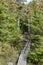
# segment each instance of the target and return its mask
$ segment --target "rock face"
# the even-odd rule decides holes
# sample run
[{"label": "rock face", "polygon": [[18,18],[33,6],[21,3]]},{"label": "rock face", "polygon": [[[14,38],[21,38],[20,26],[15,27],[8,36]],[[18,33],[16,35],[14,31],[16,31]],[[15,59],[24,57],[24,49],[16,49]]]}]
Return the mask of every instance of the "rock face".
[{"label": "rock face", "polygon": [[26,42],[25,46],[21,52],[17,65],[26,65],[26,58],[25,53],[27,53],[30,49],[30,44],[29,40],[25,40]]}]

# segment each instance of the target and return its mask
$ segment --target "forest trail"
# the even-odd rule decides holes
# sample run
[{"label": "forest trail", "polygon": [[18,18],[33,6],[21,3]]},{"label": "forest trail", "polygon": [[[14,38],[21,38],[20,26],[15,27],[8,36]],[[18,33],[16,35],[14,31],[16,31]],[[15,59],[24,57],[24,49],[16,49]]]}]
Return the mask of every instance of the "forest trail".
[{"label": "forest trail", "polygon": [[20,56],[19,57],[17,65],[26,65],[27,63],[26,59],[27,61],[26,57],[26,53],[30,51],[30,43],[28,39],[25,39],[25,45],[22,51],[21,52]]}]

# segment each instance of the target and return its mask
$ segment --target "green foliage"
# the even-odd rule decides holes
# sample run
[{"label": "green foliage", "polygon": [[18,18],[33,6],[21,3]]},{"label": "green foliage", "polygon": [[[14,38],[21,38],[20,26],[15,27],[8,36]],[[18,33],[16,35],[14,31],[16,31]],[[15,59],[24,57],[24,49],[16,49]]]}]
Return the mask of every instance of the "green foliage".
[{"label": "green foliage", "polygon": [[[23,40],[23,36],[22,32],[27,31],[27,28],[26,28],[28,25],[28,18],[30,18],[30,28],[31,28],[30,32],[31,38],[30,36],[31,40],[30,38],[31,42],[31,47],[30,54],[29,52],[27,56],[27,60],[28,62],[32,62],[32,63],[37,65],[37,64],[41,65],[42,62],[43,64],[43,4],[41,3],[37,4],[37,2],[36,1],[32,1],[29,5],[25,6],[27,5],[16,3],[14,0],[14,2],[11,0],[0,0],[0,57],[4,57],[2,58],[6,59],[6,62],[9,58],[13,59],[13,63],[15,59],[16,60],[18,56],[17,52],[19,52],[24,46],[24,42],[20,42]],[[18,31],[18,18],[20,21],[20,26],[21,30],[19,29]]]},{"label": "green foliage", "polygon": [[[16,62],[18,56],[17,52],[19,52],[19,48],[20,49],[23,47],[21,45],[23,44],[19,41],[22,39],[22,35],[20,30],[18,30],[18,16],[17,12],[11,12],[15,9],[16,10],[18,9],[16,8],[18,5],[19,4],[12,3],[10,7],[9,5],[11,4],[6,2],[8,1],[4,1],[4,0],[0,2],[0,58],[1,56],[0,61],[1,61],[2,61],[4,62],[2,64],[2,62],[0,62],[1,65],[6,65],[4,63],[5,62],[5,63],[8,62],[9,58],[11,58],[13,62]],[[3,58],[5,60],[7,61],[4,61],[3,61]],[[12,5],[13,5],[13,6],[12,7]],[[15,6],[14,7],[14,5],[15,5]],[[13,8],[10,8],[11,7]]]},{"label": "green foliage", "polygon": [[[39,65],[43,63],[43,49],[42,51],[43,47],[43,43],[42,40],[43,36],[42,32],[43,32],[42,28],[43,26],[43,16],[42,12],[43,8],[41,7],[43,7],[42,3],[40,4],[39,3],[37,7],[37,2],[33,1],[30,7],[31,7],[30,10],[32,14],[32,16],[30,16],[31,22],[30,27],[31,25],[31,50],[29,54],[28,52],[28,57],[27,58],[29,63],[29,59],[30,61],[30,62],[36,65]],[[39,7],[40,6],[40,9]]]}]

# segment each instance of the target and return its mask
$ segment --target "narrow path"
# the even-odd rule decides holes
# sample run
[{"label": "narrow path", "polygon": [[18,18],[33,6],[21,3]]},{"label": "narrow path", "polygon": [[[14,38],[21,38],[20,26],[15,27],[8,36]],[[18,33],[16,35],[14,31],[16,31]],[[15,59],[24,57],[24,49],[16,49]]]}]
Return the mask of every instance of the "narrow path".
[{"label": "narrow path", "polygon": [[19,59],[17,65],[26,65],[26,54],[29,50],[30,52],[30,43],[28,39],[25,39],[25,45],[22,51],[21,52],[20,57],[19,55]]}]

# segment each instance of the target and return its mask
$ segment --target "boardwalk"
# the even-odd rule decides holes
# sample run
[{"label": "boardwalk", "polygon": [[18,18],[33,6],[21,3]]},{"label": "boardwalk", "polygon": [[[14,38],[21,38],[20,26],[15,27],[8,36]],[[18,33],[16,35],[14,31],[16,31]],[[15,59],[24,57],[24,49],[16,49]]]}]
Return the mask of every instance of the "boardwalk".
[{"label": "boardwalk", "polygon": [[25,53],[27,53],[30,49],[30,44],[29,40],[25,40],[26,42],[25,46],[21,52],[17,65],[26,65],[26,58]]}]

